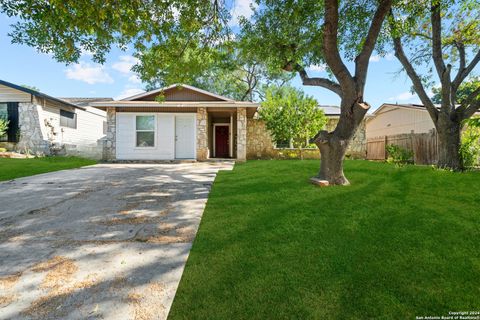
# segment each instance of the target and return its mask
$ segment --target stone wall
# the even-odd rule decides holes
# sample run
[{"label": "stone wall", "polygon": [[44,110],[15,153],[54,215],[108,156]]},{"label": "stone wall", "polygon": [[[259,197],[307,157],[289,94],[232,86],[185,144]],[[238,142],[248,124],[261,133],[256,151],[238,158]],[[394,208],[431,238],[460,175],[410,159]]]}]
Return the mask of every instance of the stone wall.
[{"label": "stone wall", "polygon": [[243,161],[247,159],[247,129],[248,125],[246,111],[246,107],[238,107],[237,110],[237,149],[236,147],[237,153],[237,160]]},{"label": "stone wall", "polygon": [[197,110],[196,128],[197,132],[196,136],[197,140],[197,151],[196,149],[197,156],[197,160],[202,161],[207,160],[209,156],[208,141],[207,126],[208,118],[207,113],[207,109],[203,107],[199,107]]},{"label": "stone wall", "polygon": [[[300,158],[300,151],[296,149],[276,149],[273,142],[270,134],[266,128],[265,124],[262,120],[254,119],[249,119],[247,125],[247,159],[287,159]],[[349,147],[347,150],[347,155],[348,157],[365,159],[366,155],[366,144],[365,121],[363,121]],[[304,159],[320,159],[319,149],[305,149],[301,151]],[[326,127],[326,129],[330,131],[334,129],[338,121],[338,118],[329,118]]]},{"label": "stone wall", "polygon": [[108,161],[112,161],[116,159],[116,109],[112,107],[109,107],[106,109],[107,113],[107,129],[106,136],[104,141],[103,154],[103,160]]},{"label": "stone wall", "polygon": [[18,109],[19,117],[19,139],[14,148],[18,152],[25,153],[29,153],[41,156],[50,154],[50,142],[46,130],[42,130],[42,126],[40,116],[41,109],[38,105],[31,103],[19,103]]}]

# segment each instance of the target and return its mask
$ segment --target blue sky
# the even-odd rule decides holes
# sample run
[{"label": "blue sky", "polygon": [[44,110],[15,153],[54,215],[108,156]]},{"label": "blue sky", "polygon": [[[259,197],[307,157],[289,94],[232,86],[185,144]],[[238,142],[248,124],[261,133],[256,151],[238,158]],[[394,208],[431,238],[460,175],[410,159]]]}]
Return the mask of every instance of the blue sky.
[{"label": "blue sky", "polygon": [[[95,64],[91,60],[91,55],[85,53],[80,60],[80,64],[67,65],[57,62],[49,55],[36,52],[34,48],[23,45],[11,44],[11,40],[7,34],[11,29],[9,25],[15,21],[0,13],[0,79],[18,84],[23,84],[37,87],[44,93],[58,97],[108,97],[119,98],[140,93],[144,86],[130,70],[135,61],[130,52],[125,52],[115,49],[110,52],[104,65]],[[366,101],[372,105],[371,112],[385,102],[411,103],[419,101],[418,97],[410,93],[411,84],[405,74],[396,74],[401,66],[392,54],[382,57],[376,55],[372,56],[369,71],[365,96]],[[293,85],[300,87],[308,94],[314,96],[320,104],[327,104],[338,105],[339,99],[336,95],[322,88],[302,86],[298,77],[293,80]],[[249,15],[251,10],[248,6],[250,0],[235,1],[235,6],[232,10],[233,15]],[[308,71],[311,76],[325,76],[322,66],[312,66]]]}]

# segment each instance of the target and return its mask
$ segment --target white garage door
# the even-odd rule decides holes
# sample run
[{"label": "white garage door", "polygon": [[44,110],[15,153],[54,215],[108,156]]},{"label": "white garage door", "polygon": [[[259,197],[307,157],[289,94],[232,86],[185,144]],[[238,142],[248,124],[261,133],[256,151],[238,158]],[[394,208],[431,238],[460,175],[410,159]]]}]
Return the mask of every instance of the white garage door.
[{"label": "white garage door", "polygon": [[116,144],[116,157],[120,160],[163,160],[184,159],[195,159],[195,114],[150,113],[117,113]]}]

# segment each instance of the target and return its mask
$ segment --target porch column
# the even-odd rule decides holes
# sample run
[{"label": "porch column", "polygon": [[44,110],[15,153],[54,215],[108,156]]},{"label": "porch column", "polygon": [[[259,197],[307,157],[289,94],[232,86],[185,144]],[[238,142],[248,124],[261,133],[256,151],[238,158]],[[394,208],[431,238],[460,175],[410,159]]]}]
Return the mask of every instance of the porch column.
[{"label": "porch column", "polygon": [[116,109],[112,107],[107,107],[106,110],[107,116],[106,114],[107,120],[107,127],[106,138],[104,142],[103,153],[103,160],[107,161],[111,161],[116,159]]},{"label": "porch column", "polygon": [[246,153],[247,133],[247,123],[246,108],[244,107],[238,107],[237,110],[237,160],[244,161],[246,160]]},{"label": "porch column", "polygon": [[197,126],[196,130],[197,132],[196,136],[197,142],[197,151],[196,149],[197,159],[200,161],[208,159],[208,140],[207,127],[208,129],[207,122],[207,109],[203,107],[199,107],[197,110]]}]

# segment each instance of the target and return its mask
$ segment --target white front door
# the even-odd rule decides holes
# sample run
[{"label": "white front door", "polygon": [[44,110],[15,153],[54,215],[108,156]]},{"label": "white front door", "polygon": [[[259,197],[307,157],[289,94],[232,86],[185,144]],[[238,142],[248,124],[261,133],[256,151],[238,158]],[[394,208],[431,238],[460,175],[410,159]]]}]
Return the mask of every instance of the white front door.
[{"label": "white front door", "polygon": [[195,159],[195,115],[175,115],[175,159]]}]

